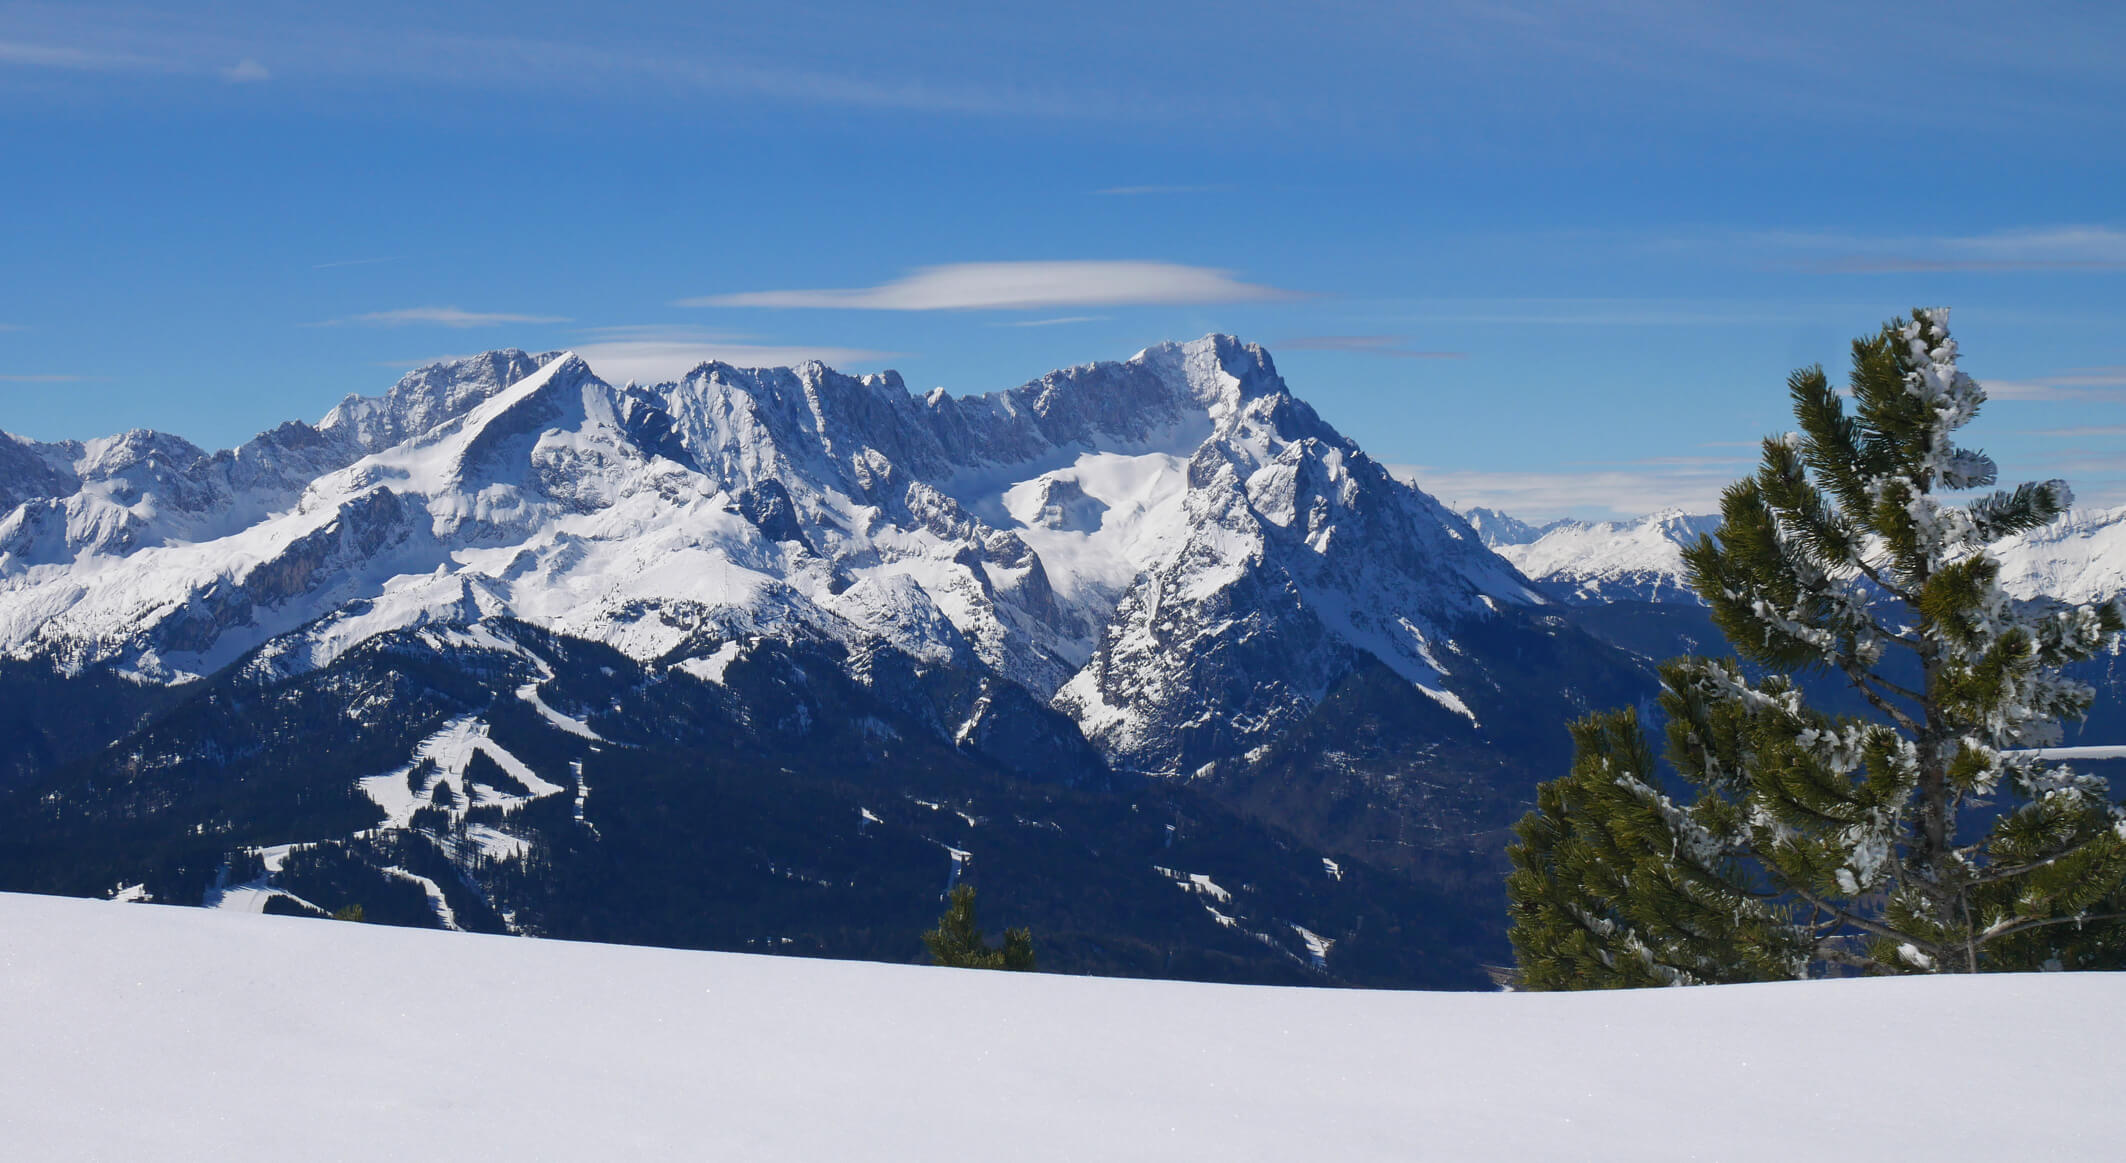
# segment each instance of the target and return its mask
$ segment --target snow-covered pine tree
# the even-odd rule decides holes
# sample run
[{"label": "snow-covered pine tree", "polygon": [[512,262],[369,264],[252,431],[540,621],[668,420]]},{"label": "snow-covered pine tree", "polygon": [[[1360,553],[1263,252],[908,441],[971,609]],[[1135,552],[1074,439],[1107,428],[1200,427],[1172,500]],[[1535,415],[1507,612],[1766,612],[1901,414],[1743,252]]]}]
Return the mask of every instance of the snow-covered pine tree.
[{"label": "snow-covered pine tree", "polygon": [[[2126,967],[2126,816],[2103,780],[2045,761],[2031,750],[2058,742],[2061,720],[2086,714],[2093,692],[2059,671],[2106,648],[2126,624],[2121,604],[2016,603],[2000,590],[1992,542],[2049,523],[2072,502],[2063,481],[2027,484],[1954,505],[1944,495],[1993,485],[1994,462],[1951,441],[1986,398],[1958,364],[1945,310],[1919,310],[1853,345],[1850,406],[1818,367],[1795,372],[1788,384],[1800,432],[1764,441],[1761,469],[1723,494],[1721,529],[1685,552],[1691,583],[1742,661],[1683,657],[1661,667],[1671,783],[1660,773],[1634,710],[1597,714],[1571,727],[1578,751],[1569,775],[1544,785],[1510,849],[1510,933],[1525,988],[1558,989],[1743,981],[1849,974]],[[1792,676],[1813,674],[1850,685],[1873,714],[1835,717],[1810,707]]]}]

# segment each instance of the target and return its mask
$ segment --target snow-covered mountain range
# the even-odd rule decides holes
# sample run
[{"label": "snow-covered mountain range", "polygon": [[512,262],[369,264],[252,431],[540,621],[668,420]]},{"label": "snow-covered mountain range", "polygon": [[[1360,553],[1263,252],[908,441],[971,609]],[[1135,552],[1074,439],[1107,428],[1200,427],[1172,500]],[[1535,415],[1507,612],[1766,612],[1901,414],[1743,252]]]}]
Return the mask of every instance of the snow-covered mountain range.
[{"label": "snow-covered mountain range", "polygon": [[[1534,525],[1492,509],[1472,508],[1462,514],[1487,545],[1518,568],[1547,594],[1569,603],[1656,602],[1697,602],[1684,577],[1681,549],[1718,529],[1718,515],[1691,515],[1674,508],[1631,521],[1590,522],[1567,519]],[[2097,602],[2126,592],[2126,507],[2074,509],[2051,525],[2006,540],[1993,549],[2002,566],[2001,586],[2013,597],[2026,600],[2044,596],[2075,603]]]},{"label": "snow-covered mountain range", "polygon": [[1543,600],[1434,499],[1396,480],[1292,396],[1261,349],[1218,336],[1054,374],[1007,393],[912,396],[894,373],[852,378],[817,364],[761,371],[707,364],[675,384],[613,388],[573,355],[505,351],[420,369],[380,398],[349,398],[316,425],[290,422],[235,450],[210,455],[173,436],[141,431],[81,444],[8,442],[0,493],[15,502],[0,524],[0,652],[176,684],[237,662],[286,675],[320,667],[374,634],[415,626],[513,616],[709,677],[761,637],[831,639],[862,654],[885,644],[927,661],[986,668],[1067,711],[1118,765],[1171,775],[1258,746],[1319,700],[1363,651],[1462,717],[1481,668],[1455,659],[1454,625]]},{"label": "snow-covered mountain range", "polygon": [[1481,961],[1503,957],[1492,899],[1505,828],[1565,755],[1564,723],[1593,704],[1643,694],[1645,662],[1585,631],[1457,515],[1387,471],[1293,395],[1262,348],[1214,335],[977,396],[913,395],[896,375],[703,364],[675,383],[613,386],[573,354],[502,351],[420,368],[379,397],[349,397],[317,423],[289,422],[225,453],[145,430],[77,444],[0,441],[0,817],[38,840],[0,854],[0,888],[109,893],[313,914],[353,906],[406,923],[739,949],[800,924],[800,949],[840,956],[900,956],[949,870],[1010,894],[1079,971],[1169,972],[1257,981],[1301,971],[1384,984],[1478,982]]}]

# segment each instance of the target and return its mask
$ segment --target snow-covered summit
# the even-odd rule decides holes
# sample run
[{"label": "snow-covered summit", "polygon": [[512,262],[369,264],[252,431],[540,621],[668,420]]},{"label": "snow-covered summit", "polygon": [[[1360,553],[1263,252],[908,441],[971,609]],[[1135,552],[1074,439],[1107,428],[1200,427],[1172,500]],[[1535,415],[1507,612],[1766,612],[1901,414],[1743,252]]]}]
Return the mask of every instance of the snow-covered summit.
[{"label": "snow-covered summit", "polygon": [[375,451],[419,435],[470,410],[479,403],[528,376],[561,355],[556,351],[533,356],[516,349],[505,349],[461,359],[436,362],[411,371],[381,397],[348,396],[315,425],[321,431],[342,435],[364,450]]},{"label": "snow-covered summit", "polygon": [[1567,522],[1555,521],[1540,525],[1531,524],[1498,510],[1484,507],[1473,507],[1461,511],[1461,515],[1486,545],[1496,549],[1503,546],[1530,544],[1542,537],[1544,533]]},{"label": "snow-covered summit", "polygon": [[764,636],[842,642],[856,661],[883,645],[935,663],[989,670],[1070,712],[1112,758],[1144,770],[1177,772],[1262,743],[1308,709],[1363,655],[1373,655],[1455,713],[1474,719],[1456,691],[1482,668],[1457,659],[1457,624],[1543,600],[1449,511],[1388,473],[1290,393],[1267,352],[1223,335],[1058,371],[1007,392],[913,396],[895,373],[850,377],[818,363],[761,370],[706,363],[675,383],[614,388],[574,355],[506,350],[418,369],[380,397],[350,397],[314,426],[292,421],[232,451],[209,455],[173,437],[144,432],[63,448],[6,441],[0,467],[22,498],[0,520],[0,652],[169,682],[215,671],[245,656],[272,673],[303,672],[382,631],[508,615],[603,642],[660,665],[702,665]]}]

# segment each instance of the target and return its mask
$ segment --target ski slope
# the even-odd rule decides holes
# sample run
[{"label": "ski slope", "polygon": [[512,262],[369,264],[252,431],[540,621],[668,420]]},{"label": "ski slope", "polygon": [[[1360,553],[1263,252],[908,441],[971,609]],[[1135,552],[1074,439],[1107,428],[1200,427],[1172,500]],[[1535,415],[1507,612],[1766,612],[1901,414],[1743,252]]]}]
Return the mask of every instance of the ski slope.
[{"label": "ski slope", "polygon": [[2114,1159],[2126,1130],[2126,974],[1884,980],[1579,995],[1428,994],[1285,989],[1008,974],[539,941],[80,900],[0,894],[0,1121],[9,1158],[49,1160],[602,1159],[1097,1159]]}]

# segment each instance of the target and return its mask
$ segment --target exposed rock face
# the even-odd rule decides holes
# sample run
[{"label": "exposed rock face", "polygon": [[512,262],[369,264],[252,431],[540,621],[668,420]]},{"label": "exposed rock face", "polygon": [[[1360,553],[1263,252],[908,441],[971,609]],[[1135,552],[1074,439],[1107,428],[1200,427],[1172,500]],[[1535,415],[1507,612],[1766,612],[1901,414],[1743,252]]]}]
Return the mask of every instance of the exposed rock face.
[{"label": "exposed rock face", "polygon": [[5,512],[30,501],[65,496],[79,487],[79,480],[70,470],[72,457],[56,455],[62,446],[46,445],[11,436],[0,436],[0,512]]},{"label": "exposed rock face", "polygon": [[530,355],[513,348],[431,365],[410,372],[381,397],[349,396],[318,423],[317,428],[366,452],[375,452],[421,435],[471,410],[474,406],[537,371],[561,353]]}]

